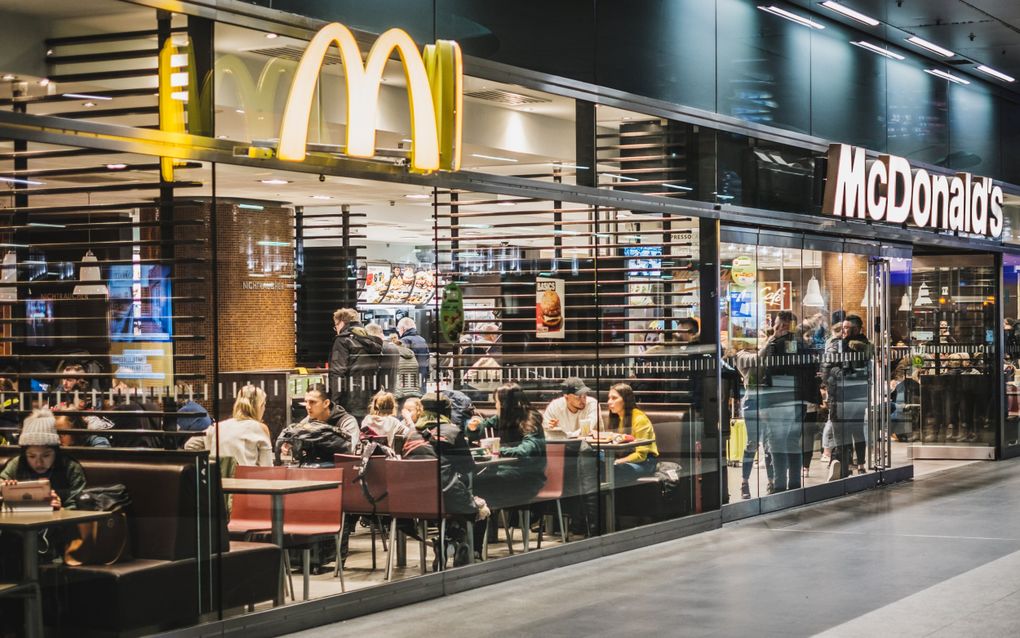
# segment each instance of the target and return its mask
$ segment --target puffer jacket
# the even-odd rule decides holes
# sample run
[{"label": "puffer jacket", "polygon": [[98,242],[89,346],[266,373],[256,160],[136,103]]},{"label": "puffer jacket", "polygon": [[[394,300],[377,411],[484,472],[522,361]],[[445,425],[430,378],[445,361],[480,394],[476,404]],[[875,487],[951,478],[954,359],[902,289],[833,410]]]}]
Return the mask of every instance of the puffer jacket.
[{"label": "puffer jacket", "polygon": [[367,414],[371,398],[385,382],[380,377],[382,365],[382,340],[368,334],[361,322],[351,322],[334,339],[329,361],[330,392],[332,401],[342,406],[359,420]]}]

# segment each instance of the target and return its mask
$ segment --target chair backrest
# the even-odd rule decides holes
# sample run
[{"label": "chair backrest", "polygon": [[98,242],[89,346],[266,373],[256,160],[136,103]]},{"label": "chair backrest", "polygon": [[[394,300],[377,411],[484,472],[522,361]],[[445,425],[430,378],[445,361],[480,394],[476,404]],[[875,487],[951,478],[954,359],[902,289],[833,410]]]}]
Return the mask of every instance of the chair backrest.
[{"label": "chair backrest", "polygon": [[[291,525],[320,526],[324,533],[335,533],[339,531],[341,523],[342,501],[342,485],[333,489],[293,494],[284,497],[284,523],[285,533]],[[343,482],[344,471],[340,468],[286,468],[286,478],[292,480],[318,480]]]},{"label": "chair backrest", "polygon": [[371,513],[386,514],[389,510],[386,477],[382,457],[373,458],[369,463],[365,478],[365,483],[369,492],[377,501],[374,506],[367,498],[362,484],[358,479],[358,469],[361,464],[361,456],[338,454],[334,458],[334,464],[336,468],[343,470],[342,499],[343,511],[350,513]]},{"label": "chair backrest", "polygon": [[435,459],[409,460],[388,459],[384,462],[390,515],[400,518],[439,518],[442,514],[439,475],[439,461]]},{"label": "chair backrest", "polygon": [[536,497],[541,500],[560,499],[563,495],[568,442],[546,442],[546,464],[545,471],[546,481]]},{"label": "chair backrest", "polygon": [[[271,525],[271,498],[267,495],[243,494],[234,494],[232,498],[231,513],[231,520],[237,522],[243,521],[249,523],[255,521],[264,522],[267,530]],[[243,479],[286,479],[286,468],[278,467],[237,466],[234,478]]]}]

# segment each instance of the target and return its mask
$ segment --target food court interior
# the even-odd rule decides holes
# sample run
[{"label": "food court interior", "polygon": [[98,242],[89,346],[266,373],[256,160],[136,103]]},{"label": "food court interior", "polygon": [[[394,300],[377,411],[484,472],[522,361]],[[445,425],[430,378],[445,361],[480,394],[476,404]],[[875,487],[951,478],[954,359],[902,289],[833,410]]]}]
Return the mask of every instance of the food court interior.
[{"label": "food court interior", "polygon": [[[620,108],[595,105],[511,83],[464,77],[463,180],[431,183],[404,170],[412,141],[402,66],[390,59],[381,82],[376,162],[353,162],[340,153],[345,133],[340,60],[326,57],[313,110],[309,147],[327,158],[320,170],[256,159],[275,136],[303,40],[254,28],[172,15],[112,0],[96,0],[83,8],[66,1],[33,8],[0,3],[43,43],[37,73],[5,80],[0,105],[14,114],[75,120],[82,134],[51,135],[42,129],[0,140],[2,275],[0,297],[1,434],[13,445],[29,408],[48,405],[66,416],[60,431],[93,484],[125,483],[133,496],[130,550],[112,564],[43,566],[41,583],[72,601],[54,612],[62,630],[139,634],[319,598],[723,508],[736,518],[794,504],[787,496],[844,479],[878,482],[929,463],[994,458],[999,446],[1016,445],[1016,420],[1010,351],[997,351],[1001,312],[1018,316],[1017,268],[1005,258],[726,224],[683,204],[695,198],[765,207],[750,186],[778,170],[796,200],[812,172],[799,165],[822,155]],[[466,525],[464,513],[451,512],[437,472],[389,482],[385,459],[322,458],[288,465],[280,434],[309,415],[308,391],[321,383],[332,393],[333,311],[356,307],[362,323],[399,340],[410,318],[428,349],[412,381],[370,372],[366,386],[398,393],[398,402],[437,389],[486,418],[500,412],[493,394],[510,385],[541,411],[565,394],[596,399],[595,436],[574,438],[546,432],[539,466],[506,450],[476,449],[473,493],[493,505],[487,525]],[[263,420],[274,448],[272,468],[217,462],[219,440],[202,432],[204,414],[221,423],[236,415],[235,399],[250,383],[265,394]],[[167,103],[154,50],[197,58],[211,29],[212,122],[202,120],[196,82],[182,84]],[[144,131],[169,118],[168,109],[187,121],[190,134],[207,136],[210,159],[161,157],[145,145]],[[242,480],[342,480],[307,494],[261,491]],[[652,448],[658,470],[622,477],[613,463]],[[626,398],[649,418],[646,431],[608,408]],[[155,604],[144,591],[179,583],[179,605]],[[570,189],[579,185],[615,191],[625,205],[613,206]],[[116,126],[142,132],[126,143],[113,141]],[[204,440],[210,454],[182,451],[191,439]],[[519,496],[529,470],[539,477],[537,488]],[[101,617],[92,610],[100,598],[118,611]],[[12,445],[0,448],[4,460],[18,453]]]}]

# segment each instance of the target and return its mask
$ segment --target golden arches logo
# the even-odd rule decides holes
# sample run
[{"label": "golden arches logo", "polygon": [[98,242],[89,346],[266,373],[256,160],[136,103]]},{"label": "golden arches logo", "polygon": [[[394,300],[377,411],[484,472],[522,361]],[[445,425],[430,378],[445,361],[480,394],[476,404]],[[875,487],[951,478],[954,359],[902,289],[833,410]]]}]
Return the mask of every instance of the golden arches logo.
[{"label": "golden arches logo", "polygon": [[380,86],[386,61],[394,51],[400,56],[406,81],[410,112],[412,145],[410,161],[412,170],[427,172],[440,169],[459,170],[462,127],[462,59],[459,45],[449,40],[426,46],[421,54],[410,36],[401,29],[389,29],[377,38],[363,65],[360,47],[351,31],[340,23],[331,23],[322,28],[311,40],[299,63],[284,110],[277,153],[280,159],[299,162],[305,158],[313,94],[324,58],[331,45],[337,45],[344,68],[347,95],[346,152],[349,156],[369,158],[374,156]]}]

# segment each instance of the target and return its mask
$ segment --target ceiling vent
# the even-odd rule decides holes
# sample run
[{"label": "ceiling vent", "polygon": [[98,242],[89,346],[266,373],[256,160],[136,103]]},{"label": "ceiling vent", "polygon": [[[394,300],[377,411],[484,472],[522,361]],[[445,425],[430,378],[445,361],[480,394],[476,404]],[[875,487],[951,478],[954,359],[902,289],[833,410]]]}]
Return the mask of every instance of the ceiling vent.
[{"label": "ceiling vent", "polygon": [[469,97],[503,104],[513,106],[532,104],[547,103],[552,101],[550,99],[532,96],[499,89],[484,89],[464,93],[465,97]]}]

